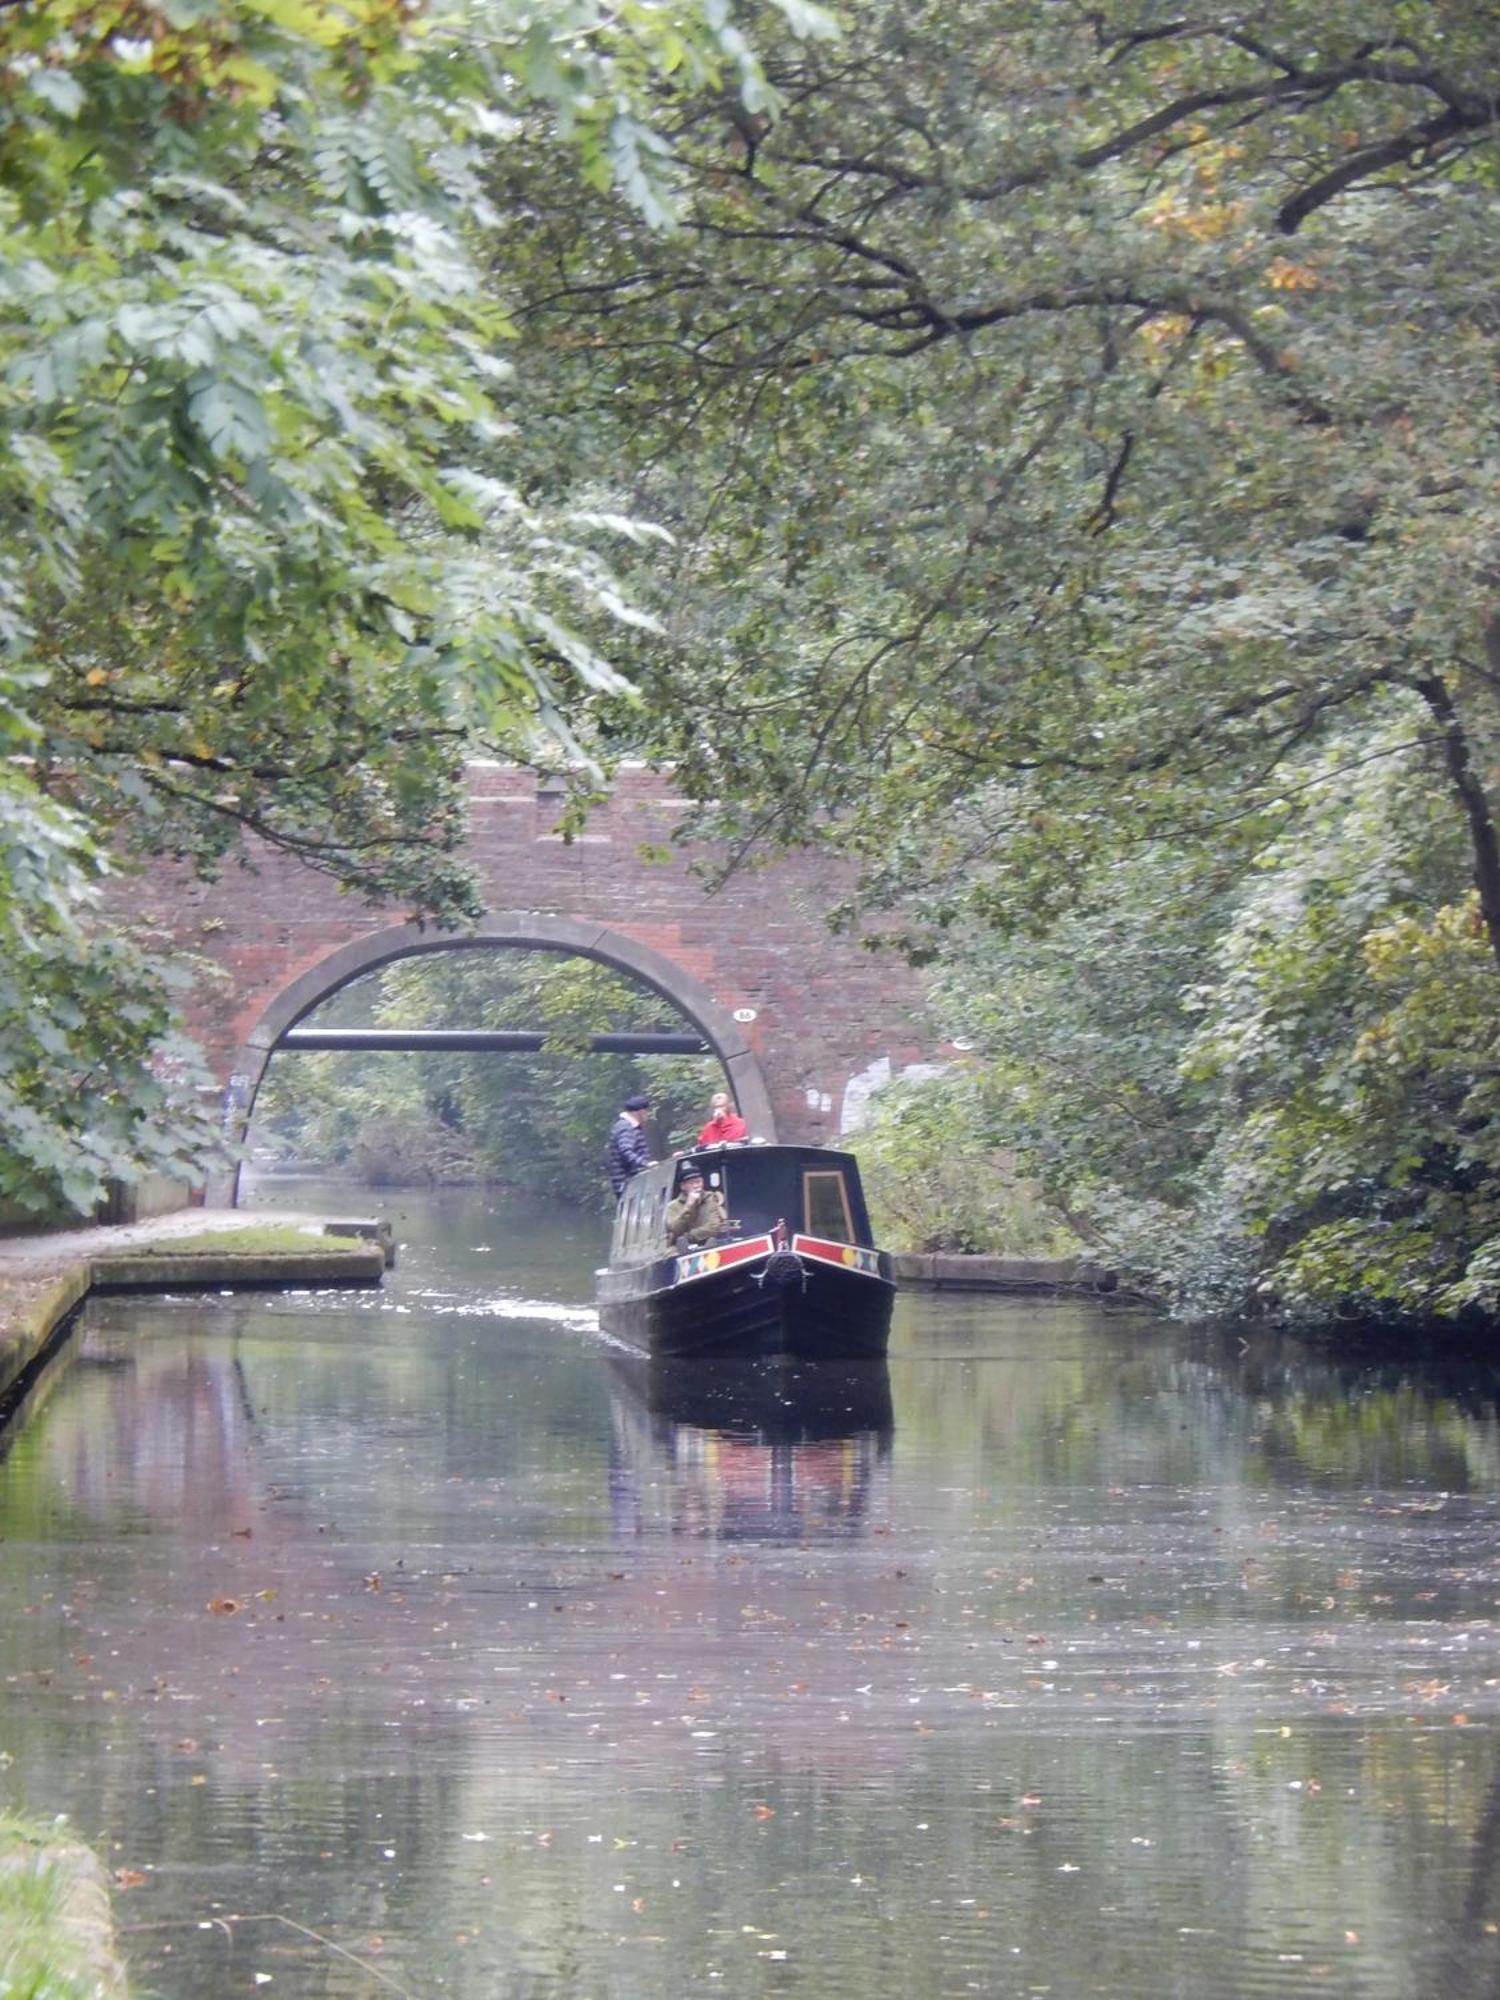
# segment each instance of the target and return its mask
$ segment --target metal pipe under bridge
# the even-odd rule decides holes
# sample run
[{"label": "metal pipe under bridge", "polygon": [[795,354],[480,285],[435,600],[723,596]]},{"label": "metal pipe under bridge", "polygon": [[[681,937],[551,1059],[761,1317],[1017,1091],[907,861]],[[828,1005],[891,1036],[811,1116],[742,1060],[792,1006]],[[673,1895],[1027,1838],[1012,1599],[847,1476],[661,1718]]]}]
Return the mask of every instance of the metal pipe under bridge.
[{"label": "metal pipe under bridge", "polygon": [[[540,1030],[295,1028],[286,1030],[275,1045],[277,1050],[324,1051],[480,1053],[484,1052],[533,1053],[547,1050],[550,1037]],[[587,1051],[597,1054],[704,1055],[713,1053],[709,1044],[698,1034],[634,1031],[595,1034],[587,1039]]]}]

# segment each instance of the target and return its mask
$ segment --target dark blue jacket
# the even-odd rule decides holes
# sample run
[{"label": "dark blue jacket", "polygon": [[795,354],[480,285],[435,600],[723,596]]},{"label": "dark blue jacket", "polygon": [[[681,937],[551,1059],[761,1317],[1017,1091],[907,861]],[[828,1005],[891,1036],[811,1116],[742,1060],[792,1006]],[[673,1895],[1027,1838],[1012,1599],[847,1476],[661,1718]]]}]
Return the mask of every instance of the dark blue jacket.
[{"label": "dark blue jacket", "polygon": [[613,1191],[618,1198],[630,1178],[652,1164],[648,1139],[644,1128],[636,1123],[623,1111],[617,1118],[611,1130],[608,1149],[608,1171]]}]

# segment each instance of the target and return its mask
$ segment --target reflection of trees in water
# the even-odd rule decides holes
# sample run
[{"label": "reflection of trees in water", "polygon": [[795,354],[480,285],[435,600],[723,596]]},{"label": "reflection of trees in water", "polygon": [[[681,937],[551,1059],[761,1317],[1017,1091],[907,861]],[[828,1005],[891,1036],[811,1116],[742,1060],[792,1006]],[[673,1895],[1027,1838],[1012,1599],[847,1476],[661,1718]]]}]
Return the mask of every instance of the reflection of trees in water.
[{"label": "reflection of trees in water", "polygon": [[42,1503],[43,1492],[53,1493],[76,1535],[92,1528],[114,1534],[135,1521],[191,1520],[205,1535],[249,1529],[264,1496],[255,1458],[252,1420],[244,1383],[230,1356],[219,1350],[129,1335],[117,1339],[105,1326],[85,1325],[62,1363],[68,1393],[44,1413],[32,1410],[22,1449],[6,1480],[6,1504]]},{"label": "reflection of trees in water", "polygon": [[[1471,1854],[1460,1910],[1443,1948],[1444,1975],[1432,1990],[1474,1996],[1474,2000],[1500,2000],[1500,1873],[1500,1759],[1491,1754],[1488,1786],[1476,1812]],[[1462,1813],[1462,1803],[1455,1800],[1455,1810]]]},{"label": "reflection of trees in water", "polygon": [[[1037,1301],[1023,1312],[1003,1303],[988,1334],[981,1319],[970,1343],[944,1339],[944,1369],[934,1370],[925,1347],[895,1354],[891,1364],[903,1435],[921,1456],[962,1470],[1002,1464],[1009,1483],[1063,1486],[1149,1483],[1152,1487],[1365,1488],[1418,1484],[1449,1492],[1500,1492],[1500,1367],[1488,1356],[1381,1351],[1372,1356],[1269,1332],[1252,1336],[1167,1326],[1140,1316]],[[952,1394],[953,1368],[963,1370],[964,1395]]]},{"label": "reflection of trees in water", "polygon": [[[1263,1332],[1233,1343],[1228,1377],[1257,1413],[1254,1441],[1263,1457],[1266,1478],[1388,1486],[1414,1482],[1451,1492],[1500,1490],[1500,1371],[1490,1353],[1468,1353],[1454,1346],[1391,1352],[1388,1344],[1362,1351],[1356,1338],[1340,1349],[1286,1335]],[[1211,1343],[1205,1364],[1225,1369],[1226,1340]]]}]

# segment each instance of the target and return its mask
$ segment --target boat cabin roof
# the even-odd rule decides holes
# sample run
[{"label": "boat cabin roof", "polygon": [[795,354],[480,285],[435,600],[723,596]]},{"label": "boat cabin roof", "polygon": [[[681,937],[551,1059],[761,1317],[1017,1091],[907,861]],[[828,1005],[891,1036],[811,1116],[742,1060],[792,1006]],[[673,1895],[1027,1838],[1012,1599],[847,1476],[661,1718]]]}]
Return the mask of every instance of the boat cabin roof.
[{"label": "boat cabin roof", "polygon": [[783,1225],[788,1233],[803,1233],[846,1244],[872,1246],[873,1240],[856,1159],[850,1153],[823,1148],[757,1144],[749,1141],[693,1150],[647,1169],[628,1182],[618,1205],[610,1261],[633,1263],[647,1257],[666,1254],[665,1215],[689,1164],[700,1168],[708,1185],[722,1193],[733,1235],[754,1236]]}]

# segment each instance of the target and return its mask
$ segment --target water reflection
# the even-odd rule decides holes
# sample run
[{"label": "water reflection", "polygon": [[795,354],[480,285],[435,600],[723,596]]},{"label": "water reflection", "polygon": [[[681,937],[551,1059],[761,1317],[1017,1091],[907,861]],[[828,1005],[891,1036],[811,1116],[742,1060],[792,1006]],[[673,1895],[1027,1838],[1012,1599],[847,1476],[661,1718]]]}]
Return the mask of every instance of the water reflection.
[{"label": "water reflection", "polygon": [[92,1411],[90,1422],[53,1430],[54,1476],[74,1512],[73,1528],[144,1530],[152,1522],[178,1522],[190,1513],[206,1532],[248,1532],[264,1498],[258,1471],[253,1407],[242,1367],[235,1356],[218,1348],[183,1351],[176,1346],[140,1340],[138,1325],[111,1323],[107,1305],[101,1304],[76,1336],[71,1361],[78,1378],[71,1393]]},{"label": "water reflection", "polygon": [[615,1531],[634,1537],[653,1527],[680,1535],[801,1541],[814,1536],[858,1534],[870,1519],[872,1500],[890,1455],[893,1422],[889,1372],[885,1361],[842,1367],[649,1361],[612,1353],[612,1441],[610,1487]]},{"label": "water reflection", "polygon": [[1110,1308],[908,1297],[886,1371],[736,1378],[611,1361],[586,1312],[594,1237],[478,1196],[411,1199],[400,1266],[381,1295],[99,1304],[0,1460],[0,1803],[69,1812],[124,1874],[117,1903],[139,1987],[171,2000],[269,1991],[350,2000],[385,1991],[507,2000],[773,1992],[793,2000],[859,2000],[874,1987],[956,1996],[1358,1993],[1360,2000],[1494,1991],[1500,1958],[1500,1432],[1494,1370],[1209,1339]]}]

